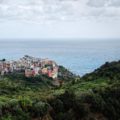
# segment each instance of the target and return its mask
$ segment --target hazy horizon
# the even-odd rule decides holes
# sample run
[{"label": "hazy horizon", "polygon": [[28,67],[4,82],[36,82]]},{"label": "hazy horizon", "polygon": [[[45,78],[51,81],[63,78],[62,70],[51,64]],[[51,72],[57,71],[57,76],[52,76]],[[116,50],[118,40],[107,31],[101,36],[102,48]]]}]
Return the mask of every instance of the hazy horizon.
[{"label": "hazy horizon", "polygon": [[113,61],[120,60],[120,40],[116,41],[114,40],[110,40],[104,41],[106,40],[100,41],[101,40],[89,41],[84,41],[86,40],[80,41],[74,41],[76,40],[70,41],[53,41],[47,40],[49,41],[0,41],[0,59],[6,58],[8,60],[15,60],[20,58],[24,56],[25,55],[29,55],[34,57],[47,58],[54,60],[60,65],[62,65],[69,69],[74,73],[82,75],[88,72],[90,72],[97,68],[101,65],[105,63],[107,61]]},{"label": "hazy horizon", "polygon": [[44,41],[48,42],[46,41],[51,42],[61,42],[59,41],[63,42],[63,41],[67,42],[71,41],[72,42],[80,42],[78,41],[85,42],[91,42],[89,41],[93,42],[96,41],[94,42],[98,41],[97,42],[105,41],[109,41],[107,42],[112,41],[120,41],[120,38],[49,38],[51,39],[47,38],[49,39],[43,38],[36,39],[34,38],[29,38],[31,39],[27,38],[28,39],[24,38],[21,39],[17,38],[12,38],[10,39],[0,39],[0,42],[25,42],[34,41],[38,42],[36,41],[41,42],[39,41],[44,42]]}]

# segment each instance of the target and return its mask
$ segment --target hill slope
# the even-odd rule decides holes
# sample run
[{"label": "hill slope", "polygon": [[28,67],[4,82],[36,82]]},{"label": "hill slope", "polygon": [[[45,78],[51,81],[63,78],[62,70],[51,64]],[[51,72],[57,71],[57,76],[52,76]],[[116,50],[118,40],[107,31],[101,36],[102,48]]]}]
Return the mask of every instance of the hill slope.
[{"label": "hill slope", "polygon": [[[3,120],[40,120],[38,119],[45,120],[119,120],[120,116],[119,114],[120,112],[120,61],[116,62],[113,62],[104,64],[93,72],[89,74],[87,74],[81,78],[80,77],[76,77],[74,74],[70,73],[63,67],[61,67],[61,73],[60,78],[64,79],[64,80],[68,82],[62,86],[56,87],[52,86],[51,81],[51,79],[50,79],[45,76],[41,76],[34,78],[26,79],[20,74],[16,76],[14,75],[7,76],[3,78],[0,79],[0,119]],[[63,73],[67,71],[66,74]],[[65,76],[67,75],[68,77]]]},{"label": "hill slope", "polygon": [[107,78],[113,80],[115,80],[120,79],[120,61],[114,62],[116,61],[112,62],[109,62],[111,63],[107,62],[99,68],[97,69],[93,72],[84,76],[83,79],[90,80],[101,78]]}]

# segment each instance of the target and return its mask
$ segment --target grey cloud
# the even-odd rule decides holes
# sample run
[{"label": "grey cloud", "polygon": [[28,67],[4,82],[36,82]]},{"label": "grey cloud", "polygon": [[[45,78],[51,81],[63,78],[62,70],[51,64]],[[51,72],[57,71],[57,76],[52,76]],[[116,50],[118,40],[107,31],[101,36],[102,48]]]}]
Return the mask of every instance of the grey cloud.
[{"label": "grey cloud", "polygon": [[120,9],[119,4],[120,6],[120,1],[118,0],[0,0],[0,19],[6,19],[11,20],[9,19],[28,20],[37,21],[54,20],[77,20],[75,19],[79,20],[84,17],[94,17],[95,19],[99,17],[120,17]]},{"label": "grey cloud", "polygon": [[[16,0],[0,0],[0,13],[3,15],[0,17],[4,17],[3,16],[7,18],[8,15],[9,19],[11,16],[11,18],[15,18],[15,17],[19,19],[19,18],[28,19],[31,17],[31,19],[53,19],[51,18],[56,19],[61,19],[66,18],[73,14],[74,14],[75,11],[72,11],[72,9],[73,5],[70,2],[72,1],[66,1],[54,0],[48,1],[50,0],[36,0],[38,1],[32,0],[26,0],[22,1]],[[74,0],[72,2],[74,5]]]},{"label": "grey cloud", "polygon": [[104,18],[105,17],[109,19],[120,19],[120,0],[89,0],[87,1],[87,5],[89,8],[89,15],[94,16],[97,18],[99,17],[100,18]]},{"label": "grey cloud", "polygon": [[120,0],[89,0],[87,3],[88,6],[95,7],[112,7],[110,6],[115,7],[120,7]]},{"label": "grey cloud", "polygon": [[106,4],[107,3],[105,2],[109,0],[89,0],[87,3],[88,6],[95,7],[102,7]]},{"label": "grey cloud", "polygon": [[120,7],[120,0],[111,0],[110,5],[110,6],[119,7]]}]

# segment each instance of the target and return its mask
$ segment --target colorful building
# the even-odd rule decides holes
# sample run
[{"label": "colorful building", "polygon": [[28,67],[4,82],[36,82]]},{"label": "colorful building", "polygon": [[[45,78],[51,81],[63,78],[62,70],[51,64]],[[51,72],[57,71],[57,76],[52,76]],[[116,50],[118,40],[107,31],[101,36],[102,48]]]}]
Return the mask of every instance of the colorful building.
[{"label": "colorful building", "polygon": [[26,77],[30,77],[42,74],[47,75],[49,77],[53,78],[53,79],[57,78],[58,74],[58,65],[53,61],[48,59],[44,59],[36,58],[26,55],[24,57],[17,61],[0,61],[0,72],[3,76],[3,73],[16,72],[25,71],[25,75]]}]

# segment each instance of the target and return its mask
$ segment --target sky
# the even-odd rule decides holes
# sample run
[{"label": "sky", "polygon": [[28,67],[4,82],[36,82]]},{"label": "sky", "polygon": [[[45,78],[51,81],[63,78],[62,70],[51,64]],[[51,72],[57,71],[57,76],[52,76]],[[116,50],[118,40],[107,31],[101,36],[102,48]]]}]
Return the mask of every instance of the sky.
[{"label": "sky", "polygon": [[120,0],[0,0],[0,40],[7,39],[27,39],[25,40],[34,39],[87,39],[106,39],[119,39],[120,37]]}]

